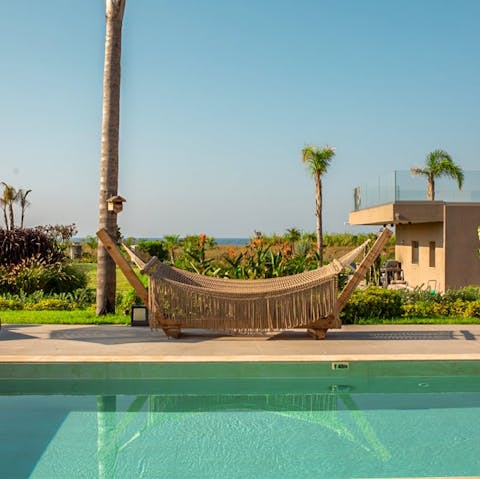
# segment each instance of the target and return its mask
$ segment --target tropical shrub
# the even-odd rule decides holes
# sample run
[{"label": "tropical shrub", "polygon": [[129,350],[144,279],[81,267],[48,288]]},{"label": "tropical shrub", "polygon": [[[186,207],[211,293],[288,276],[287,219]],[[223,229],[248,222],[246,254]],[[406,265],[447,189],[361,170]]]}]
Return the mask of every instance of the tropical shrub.
[{"label": "tropical shrub", "polygon": [[54,240],[38,228],[27,228],[23,229],[18,229],[8,230],[0,229],[0,266],[9,266],[16,265],[27,259],[34,257],[40,260],[51,262],[55,262],[61,260],[64,256]]},{"label": "tropical shrub", "polygon": [[78,289],[72,292],[64,293],[56,293],[48,294],[41,290],[35,292],[31,294],[26,294],[23,290],[16,294],[6,293],[0,297],[0,310],[62,310],[85,309],[95,303],[95,291],[91,289],[85,288],[83,289]]},{"label": "tropical shrub", "polygon": [[73,292],[81,289],[85,289],[87,285],[87,275],[82,271],[69,262],[61,262],[61,274],[52,278],[48,283],[45,289],[48,292],[64,293]]},{"label": "tropical shrub", "polygon": [[117,308],[122,312],[127,315],[129,314],[131,309],[133,305],[139,305],[143,304],[141,299],[137,295],[134,289],[132,287],[129,291],[122,295],[121,294],[117,295]]},{"label": "tropical shrub", "polygon": [[39,301],[35,303],[30,303],[25,305],[24,310],[33,310],[37,311],[44,310],[71,310],[75,309],[72,303],[66,299],[54,298],[47,298]]},{"label": "tropical shrub", "polygon": [[477,299],[477,300],[469,302],[466,307],[465,309],[464,316],[474,318],[472,317],[479,318],[480,318],[480,300]]},{"label": "tropical shrub", "polygon": [[86,287],[87,281],[86,275],[67,262],[58,260],[54,261],[47,258],[43,258],[38,255],[30,258],[26,258],[17,264],[10,266],[0,266],[0,292],[18,293],[21,291],[30,294],[35,291],[42,290],[48,293],[55,292],[55,293],[72,291],[76,289]]},{"label": "tropical shrub", "polygon": [[455,301],[459,299],[466,301],[473,301],[480,300],[480,287],[476,286],[469,286],[459,289],[449,290],[444,293],[443,298],[446,301]]},{"label": "tropical shrub", "polygon": [[159,240],[144,240],[137,243],[136,247],[137,247],[139,251],[147,254],[151,256],[155,256],[161,261],[168,259],[168,251],[163,241]]},{"label": "tropical shrub", "polygon": [[198,236],[194,235],[185,237],[183,241],[183,254],[174,260],[174,264],[179,268],[207,275],[218,276],[220,272],[221,268],[214,264],[214,258],[207,258],[206,252],[208,248],[215,246],[215,240],[204,234],[198,235]]},{"label": "tropical shrub", "polygon": [[[40,290],[47,292],[66,292],[85,287],[87,283],[87,279],[85,275],[74,267],[66,257],[55,235],[61,235],[54,226],[51,232],[46,226],[27,229],[0,230],[0,292],[18,293],[22,291],[27,294]],[[67,236],[74,230],[66,226],[63,234]]]},{"label": "tropical shrub", "polygon": [[3,310],[19,310],[23,309],[23,306],[20,300],[11,299],[3,297],[0,296],[0,311]]},{"label": "tropical shrub", "polygon": [[355,291],[350,300],[345,307],[342,313],[342,321],[346,324],[354,324],[363,318],[380,318],[385,319],[401,317],[403,315],[402,298],[398,291],[392,290],[388,290],[378,287],[372,287],[362,291]]}]

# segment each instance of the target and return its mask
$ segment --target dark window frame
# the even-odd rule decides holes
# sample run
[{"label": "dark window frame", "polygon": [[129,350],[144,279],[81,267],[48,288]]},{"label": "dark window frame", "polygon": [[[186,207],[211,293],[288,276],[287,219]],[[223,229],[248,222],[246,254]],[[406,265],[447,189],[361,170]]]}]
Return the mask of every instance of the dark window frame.
[{"label": "dark window frame", "polygon": [[411,243],[411,263],[414,264],[419,264],[419,242],[415,240],[412,240]]}]

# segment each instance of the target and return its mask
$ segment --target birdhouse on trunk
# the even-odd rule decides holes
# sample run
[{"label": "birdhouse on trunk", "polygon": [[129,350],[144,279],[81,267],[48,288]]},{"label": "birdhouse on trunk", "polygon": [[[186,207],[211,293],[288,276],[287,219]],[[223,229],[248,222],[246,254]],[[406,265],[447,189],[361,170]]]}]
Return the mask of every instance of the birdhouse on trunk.
[{"label": "birdhouse on trunk", "polygon": [[106,200],[107,202],[107,208],[108,210],[117,214],[121,212],[123,209],[123,203],[126,202],[126,199],[118,195],[110,197]]}]

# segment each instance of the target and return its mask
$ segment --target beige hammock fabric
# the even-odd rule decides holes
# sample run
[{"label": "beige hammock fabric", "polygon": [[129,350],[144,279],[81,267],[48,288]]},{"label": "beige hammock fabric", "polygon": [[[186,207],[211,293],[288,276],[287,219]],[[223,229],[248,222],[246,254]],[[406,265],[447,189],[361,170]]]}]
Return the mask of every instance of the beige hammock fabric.
[{"label": "beige hammock fabric", "polygon": [[154,256],[146,265],[138,256],[128,249],[132,257],[149,277],[149,298],[150,326],[164,328],[196,328],[251,333],[268,330],[279,330],[295,328],[314,328],[317,321],[327,318],[337,319],[337,275],[364,251],[368,241],[351,252],[323,267],[291,276],[267,279],[247,280],[236,280],[225,278],[215,278],[185,271],[162,263]]}]

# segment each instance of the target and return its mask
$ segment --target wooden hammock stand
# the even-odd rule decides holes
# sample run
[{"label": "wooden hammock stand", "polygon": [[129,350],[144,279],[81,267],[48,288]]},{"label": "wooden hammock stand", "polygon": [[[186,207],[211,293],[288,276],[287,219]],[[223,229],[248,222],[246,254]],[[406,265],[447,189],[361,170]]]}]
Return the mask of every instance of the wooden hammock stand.
[{"label": "wooden hammock stand", "polygon": [[149,287],[145,288],[106,230],[100,230],[97,235],[113,259],[149,310],[149,324],[152,329],[161,328],[167,336],[178,338],[182,328],[196,328],[226,331],[238,334],[299,328],[304,328],[316,339],[324,339],[328,328],[341,328],[340,314],[356,288],[385,246],[392,233],[386,227],[364,257],[342,291],[337,294],[337,276],[367,247],[365,243],[339,259],[317,269],[290,276],[269,279],[243,280],[210,277],[182,270],[160,262],[155,256],[146,262],[136,252],[124,245],[131,258],[144,274],[149,275]]}]

